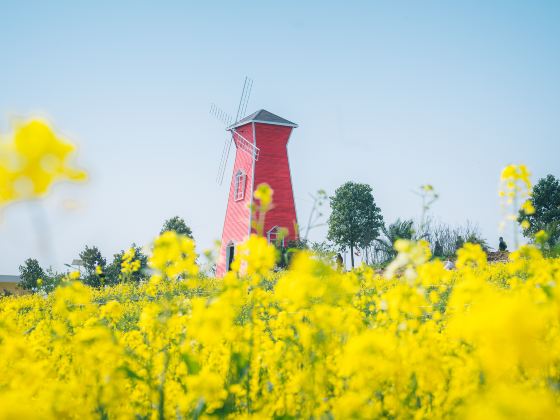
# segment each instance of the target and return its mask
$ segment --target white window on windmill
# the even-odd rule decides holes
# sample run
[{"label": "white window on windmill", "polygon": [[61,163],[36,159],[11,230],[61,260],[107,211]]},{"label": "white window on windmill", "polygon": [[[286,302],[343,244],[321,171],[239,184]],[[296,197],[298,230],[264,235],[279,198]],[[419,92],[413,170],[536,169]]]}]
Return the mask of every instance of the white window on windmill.
[{"label": "white window on windmill", "polygon": [[278,246],[284,247],[284,237],[285,235],[282,229],[278,226],[274,226],[274,227],[270,229],[267,233],[267,239],[269,243],[274,244]]},{"label": "white window on windmill", "polygon": [[236,172],[234,182],[234,200],[237,201],[243,200],[245,195],[246,179],[246,174],[241,170],[240,170]]}]

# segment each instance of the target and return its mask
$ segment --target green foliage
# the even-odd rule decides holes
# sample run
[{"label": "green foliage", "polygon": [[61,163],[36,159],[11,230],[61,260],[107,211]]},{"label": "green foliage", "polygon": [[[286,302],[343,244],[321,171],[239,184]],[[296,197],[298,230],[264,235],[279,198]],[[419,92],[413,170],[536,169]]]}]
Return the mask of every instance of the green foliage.
[{"label": "green foliage", "polygon": [[289,267],[293,257],[297,252],[302,250],[309,249],[309,242],[305,239],[300,238],[296,240],[292,240],[287,242],[286,246],[278,246],[278,260],[277,267],[281,269],[285,269]]},{"label": "green foliage", "polygon": [[383,224],[383,220],[380,209],[376,206],[372,192],[372,188],[366,184],[347,182],[336,190],[334,196],[330,197],[330,204],[332,212],[328,221],[328,239],[332,241],[341,248],[350,248],[352,268],[354,265],[354,249],[368,247],[379,235],[379,231]]},{"label": "green foliage", "polygon": [[396,251],[393,246],[398,239],[413,239],[415,233],[413,220],[405,220],[397,219],[396,221],[388,225],[383,225],[381,229],[383,236],[375,240],[375,248],[376,252],[380,252],[384,261],[392,260],[396,255]]},{"label": "green foliage", "polygon": [[192,239],[193,239],[192,231],[186,224],[183,218],[175,216],[170,219],[166,220],[160,232],[160,235],[166,231],[174,231],[178,234],[184,235]]},{"label": "green foliage", "polygon": [[336,257],[338,249],[334,244],[328,241],[323,241],[321,242],[310,242],[309,247],[311,251],[322,259],[326,261],[332,261]]},{"label": "green foliage", "polygon": [[466,242],[469,243],[476,244],[480,245],[483,250],[483,251],[488,252],[490,247],[489,246],[485,238],[484,238],[479,234],[476,232],[471,232],[466,238]]},{"label": "green foliage", "polygon": [[99,249],[95,246],[90,247],[86,245],[85,249],[79,254],[81,260],[82,260],[84,271],[82,279],[84,283],[94,287],[100,287],[104,281],[103,275],[99,275],[97,272],[97,266],[104,272],[106,267],[106,259],[102,255]]},{"label": "green foliage", "polygon": [[37,284],[37,280],[40,279],[44,280],[46,278],[46,274],[44,270],[40,267],[39,262],[35,259],[29,258],[23,263],[25,264],[19,266],[20,277],[20,281],[19,286],[26,290],[36,290],[38,286]]},{"label": "green foliage", "polygon": [[545,178],[541,178],[533,188],[531,199],[535,212],[529,215],[525,213],[523,209],[519,212],[518,222],[527,221],[530,223],[530,227],[523,231],[524,236],[530,238],[534,238],[535,234],[543,229],[548,235],[548,247],[553,248],[560,243],[560,180],[549,173]]},{"label": "green foliage", "polygon": [[48,293],[54,290],[62,281],[65,276],[65,274],[57,272],[50,266],[46,271],[46,276],[43,280],[43,284],[41,285],[40,290]]}]

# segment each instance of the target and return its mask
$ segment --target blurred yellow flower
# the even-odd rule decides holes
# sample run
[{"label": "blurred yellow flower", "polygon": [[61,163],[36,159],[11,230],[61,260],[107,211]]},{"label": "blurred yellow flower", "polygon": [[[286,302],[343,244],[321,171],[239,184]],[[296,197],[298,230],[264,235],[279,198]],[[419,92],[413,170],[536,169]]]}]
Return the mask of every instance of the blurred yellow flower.
[{"label": "blurred yellow flower", "polygon": [[[148,260],[148,264],[154,269],[171,279],[177,279],[198,274],[199,269],[196,263],[195,242],[187,236],[177,234],[175,231],[165,231],[160,236],[155,239],[152,254]],[[127,257],[131,258],[130,249]]]},{"label": "blurred yellow flower", "polygon": [[232,264],[232,269],[237,272],[243,275],[252,276],[256,275],[262,277],[270,273],[276,263],[277,249],[271,244],[269,244],[266,238],[255,235],[251,235],[248,239],[237,246],[235,258]]},{"label": "blurred yellow flower", "polygon": [[549,238],[549,236],[547,232],[541,229],[535,235],[535,242],[539,244],[544,244]]},{"label": "blurred yellow flower", "polygon": [[531,201],[532,200],[526,200],[521,207],[523,211],[526,215],[530,215],[535,213],[535,209]]},{"label": "blurred yellow flower", "polygon": [[456,266],[461,269],[463,268],[476,267],[480,268],[485,266],[487,262],[487,258],[486,254],[482,248],[479,244],[465,243],[463,247],[457,251],[457,257]]},{"label": "blurred yellow flower", "polygon": [[125,276],[131,275],[131,274],[136,272],[140,269],[141,265],[141,261],[136,258],[136,252],[135,248],[131,247],[125,252],[124,252],[122,261],[121,266],[121,273]]},{"label": "blurred yellow flower", "polygon": [[44,196],[55,182],[61,180],[82,181],[86,180],[86,173],[69,165],[69,158],[75,150],[75,146],[55,134],[48,124],[40,120],[31,120],[16,126],[14,134],[5,142],[0,142],[0,206],[16,200],[29,199]]},{"label": "blurred yellow flower", "polygon": [[254,198],[259,200],[262,209],[269,209],[272,202],[273,191],[268,184],[264,183],[260,183],[257,187],[254,193]]}]

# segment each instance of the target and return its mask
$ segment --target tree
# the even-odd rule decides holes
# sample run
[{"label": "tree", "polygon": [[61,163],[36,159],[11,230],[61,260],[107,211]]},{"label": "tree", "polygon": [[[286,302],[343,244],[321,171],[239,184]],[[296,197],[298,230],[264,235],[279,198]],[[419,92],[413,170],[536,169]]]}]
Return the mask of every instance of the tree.
[{"label": "tree", "polygon": [[44,280],[46,276],[45,272],[40,266],[36,259],[29,258],[23,263],[25,264],[19,266],[20,278],[21,279],[19,284],[23,289],[28,290],[32,290],[37,288],[37,280],[40,279]]},{"label": "tree", "polygon": [[[95,246],[89,247],[86,245],[85,249],[79,254],[83,266],[85,271],[83,280],[85,284],[96,287],[101,286],[106,266],[106,259],[102,255],[99,249]],[[101,271],[101,274],[98,273],[98,266]]]},{"label": "tree", "polygon": [[352,268],[354,266],[354,249],[368,247],[379,235],[379,231],[383,224],[383,220],[380,209],[376,206],[372,192],[372,188],[366,184],[347,182],[336,190],[334,196],[330,197],[331,214],[328,221],[328,239],[333,241],[337,245],[342,248],[348,247],[350,251]]},{"label": "tree", "polygon": [[385,261],[393,260],[397,253],[393,246],[398,239],[413,239],[415,231],[414,230],[414,224],[413,220],[405,220],[397,219],[396,221],[388,225],[382,225],[381,230],[384,236],[375,240],[376,244],[375,247],[376,251],[381,251],[383,257]]},{"label": "tree", "polygon": [[528,221],[530,226],[522,231],[525,237],[534,238],[535,234],[541,230],[547,231],[549,244],[553,245],[560,241],[560,180],[549,173],[545,178],[541,178],[534,187],[531,198],[531,202],[534,208],[534,214],[527,214],[524,209],[520,210],[518,220],[519,222]]},{"label": "tree", "polygon": [[166,220],[160,232],[160,235],[166,231],[174,231],[178,234],[184,235],[192,239],[193,239],[192,232],[190,228],[186,224],[183,218],[175,216],[170,219]]}]

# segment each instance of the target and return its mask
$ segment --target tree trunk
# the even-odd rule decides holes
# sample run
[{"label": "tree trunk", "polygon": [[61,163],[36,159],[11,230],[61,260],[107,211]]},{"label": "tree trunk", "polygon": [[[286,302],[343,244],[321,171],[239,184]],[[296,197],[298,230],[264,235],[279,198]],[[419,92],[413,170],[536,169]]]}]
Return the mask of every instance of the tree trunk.
[{"label": "tree trunk", "polygon": [[353,252],[354,248],[352,243],[350,246],[351,262],[351,266],[353,270],[354,267],[354,250]]}]

